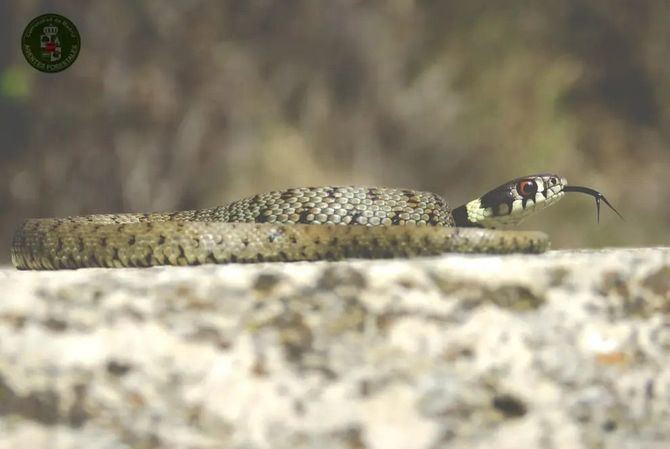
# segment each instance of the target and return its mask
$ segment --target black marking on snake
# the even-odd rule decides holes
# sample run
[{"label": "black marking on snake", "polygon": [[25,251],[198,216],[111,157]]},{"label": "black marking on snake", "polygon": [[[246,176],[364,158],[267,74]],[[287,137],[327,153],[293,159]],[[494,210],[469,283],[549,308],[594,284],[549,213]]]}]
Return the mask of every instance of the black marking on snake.
[{"label": "black marking on snake", "polygon": [[180,259],[187,260],[184,248],[182,248],[184,247],[180,244],[177,245],[179,252],[178,259]]},{"label": "black marking on snake", "polygon": [[366,193],[366,197],[370,199],[375,202],[376,202],[380,199],[380,195],[377,189],[372,188],[368,188]]},{"label": "black marking on snake", "polygon": [[128,245],[131,246],[135,244],[136,242],[136,237],[135,235],[131,235],[128,239]]},{"label": "black marking on snake", "polygon": [[279,196],[279,199],[286,201],[293,197],[294,195],[294,189],[288,189],[286,190],[281,192]]},{"label": "black marking on snake", "polygon": [[402,221],[401,214],[403,213],[400,211],[394,211],[394,214],[392,218],[391,219],[392,224],[395,225],[400,225]]},{"label": "black marking on snake", "polygon": [[92,261],[94,266],[98,267],[102,267],[103,266],[98,258],[96,252],[92,253],[89,260],[91,260]]},{"label": "black marking on snake", "polygon": [[470,222],[467,216],[467,211],[465,207],[458,207],[452,211],[452,216],[456,226],[474,226],[474,224]]},{"label": "black marking on snake", "polygon": [[258,262],[263,262],[265,261],[265,257],[261,253],[257,253],[256,256],[257,263]]},{"label": "black marking on snake", "polygon": [[492,208],[500,204],[508,203],[513,200],[513,198],[508,190],[502,189],[496,189],[483,195],[480,200],[481,207],[486,208]]},{"label": "black marking on snake", "polygon": [[236,263],[238,262],[238,258],[237,255],[233,254],[230,254],[229,257],[230,262],[232,263]]},{"label": "black marking on snake", "polygon": [[58,251],[62,251],[63,247],[63,241],[61,237],[58,237],[57,241],[57,245],[56,250]]},{"label": "black marking on snake", "polygon": [[78,250],[79,252],[83,252],[85,247],[83,238],[80,236],[79,236],[77,241],[78,243]]},{"label": "black marking on snake", "polygon": [[268,235],[267,239],[269,243],[273,242],[284,234],[282,230],[278,228],[276,228],[271,231]]},{"label": "black marking on snake", "polygon": [[308,216],[310,213],[308,209],[304,208],[299,212],[298,224],[299,223],[309,223]]},{"label": "black marking on snake", "polygon": [[415,192],[406,189],[402,189],[401,191],[402,195],[406,197],[407,200],[405,201],[409,201],[411,198],[415,197]]},{"label": "black marking on snake", "polygon": [[145,256],[145,260],[146,266],[151,266],[152,256],[150,252],[148,252]]},{"label": "black marking on snake", "polygon": [[101,237],[99,241],[100,241],[100,245],[101,247],[106,248],[108,244],[108,240],[107,237]]},{"label": "black marking on snake", "polygon": [[[371,249],[366,247],[360,247],[356,248],[356,256],[364,258],[370,258],[372,255]],[[385,253],[380,253],[380,256],[385,257]]]},{"label": "black marking on snake", "polygon": [[413,212],[417,211],[415,209],[419,206],[420,202],[416,197],[411,197],[413,198],[408,199],[406,207],[407,206],[411,211],[409,212]]},{"label": "black marking on snake", "polygon": [[160,234],[158,240],[158,245],[162,245],[164,244],[166,240],[166,236],[164,234]]},{"label": "black marking on snake", "polygon": [[243,246],[246,248],[247,248],[250,242],[249,241],[247,238],[244,238],[242,241]]},{"label": "black marking on snake", "polygon": [[427,247],[429,247],[431,243],[431,240],[429,236],[428,235],[424,235],[422,238],[422,240],[423,244]]}]

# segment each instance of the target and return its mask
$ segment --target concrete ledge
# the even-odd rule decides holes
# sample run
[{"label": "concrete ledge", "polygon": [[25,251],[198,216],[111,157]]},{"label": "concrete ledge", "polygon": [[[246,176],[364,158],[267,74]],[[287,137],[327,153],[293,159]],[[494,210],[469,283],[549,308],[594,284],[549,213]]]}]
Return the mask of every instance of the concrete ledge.
[{"label": "concrete ledge", "polygon": [[540,256],[460,256],[407,260],[211,266],[180,268],[19,272],[11,268],[0,269],[0,448],[123,448],[127,447],[216,448],[369,448],[373,449],[474,448],[670,448],[670,248],[556,251]]}]

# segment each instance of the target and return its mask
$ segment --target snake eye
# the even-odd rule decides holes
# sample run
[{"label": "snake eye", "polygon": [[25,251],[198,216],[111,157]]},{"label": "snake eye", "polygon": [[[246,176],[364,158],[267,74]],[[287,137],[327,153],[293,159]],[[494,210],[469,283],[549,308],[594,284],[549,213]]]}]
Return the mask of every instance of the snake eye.
[{"label": "snake eye", "polygon": [[527,198],[533,198],[537,192],[538,187],[535,181],[527,179],[518,182],[516,187],[517,191],[522,197]]}]

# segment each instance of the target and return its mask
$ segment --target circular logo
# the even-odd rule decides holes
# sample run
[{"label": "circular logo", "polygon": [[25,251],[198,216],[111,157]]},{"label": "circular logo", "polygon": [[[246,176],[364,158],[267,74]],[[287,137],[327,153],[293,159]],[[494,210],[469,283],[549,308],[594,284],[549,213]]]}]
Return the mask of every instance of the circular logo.
[{"label": "circular logo", "polygon": [[64,70],[74,63],[79,53],[81,44],[79,32],[75,26],[69,19],[57,14],[45,14],[37,17],[28,24],[23,33],[21,45],[23,54],[28,63],[37,70],[48,73],[54,73]]}]

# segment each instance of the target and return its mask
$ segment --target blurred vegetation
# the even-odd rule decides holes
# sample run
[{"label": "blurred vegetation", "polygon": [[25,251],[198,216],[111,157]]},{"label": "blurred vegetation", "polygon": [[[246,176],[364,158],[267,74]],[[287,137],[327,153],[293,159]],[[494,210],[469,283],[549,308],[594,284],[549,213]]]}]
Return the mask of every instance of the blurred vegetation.
[{"label": "blurred vegetation", "polygon": [[[4,50],[0,64],[0,261],[7,261],[12,230],[26,217],[125,211],[169,210],[217,205],[245,195],[288,186],[336,184],[385,185],[430,190],[446,195],[452,205],[458,205],[513,177],[541,171],[559,172],[574,183],[601,189],[626,217],[625,223],[606,210],[597,226],[593,201],[583,195],[568,196],[562,203],[523,225],[548,231],[556,247],[667,244],[670,219],[670,3],[663,1],[599,1],[567,0],[562,2],[442,0],[331,0],[139,1],[91,2],[59,1],[57,11],[51,2],[32,0],[0,3],[0,37]],[[27,65],[18,46],[23,28],[35,15],[55,11],[72,19],[82,35],[82,50],[74,66],[58,74],[41,74]]]}]

